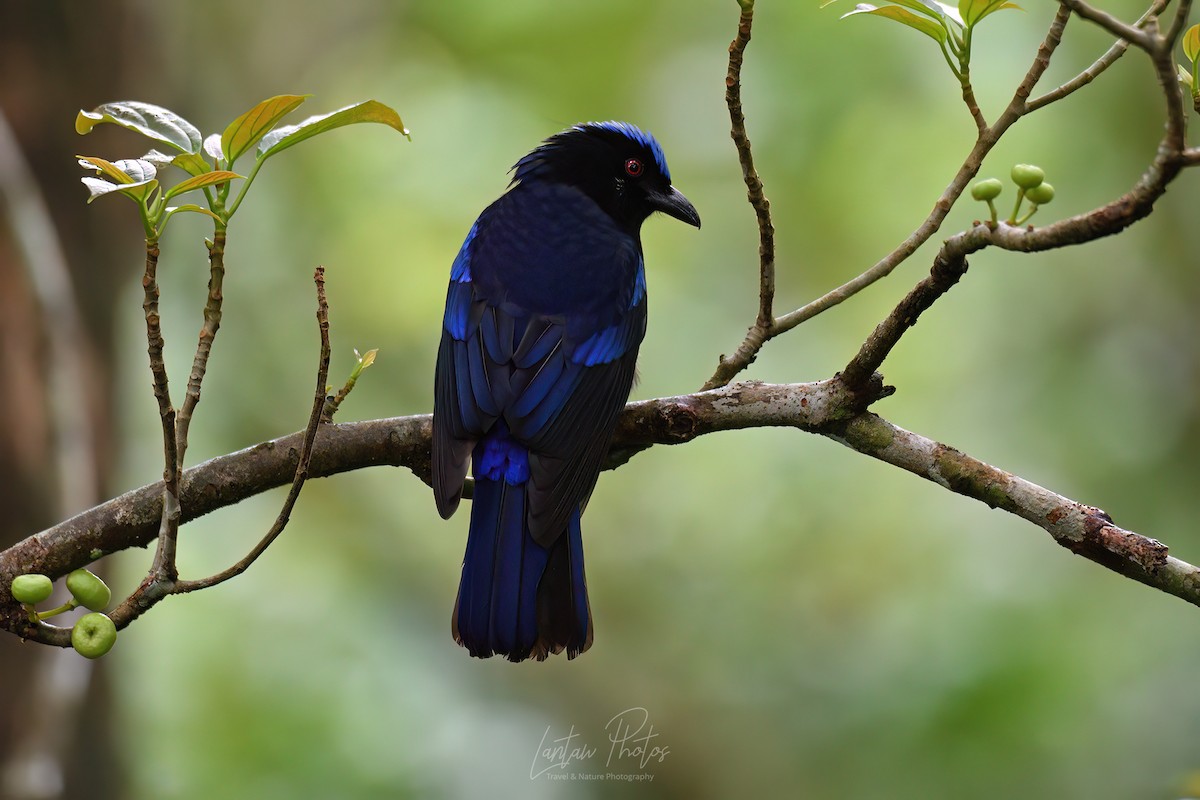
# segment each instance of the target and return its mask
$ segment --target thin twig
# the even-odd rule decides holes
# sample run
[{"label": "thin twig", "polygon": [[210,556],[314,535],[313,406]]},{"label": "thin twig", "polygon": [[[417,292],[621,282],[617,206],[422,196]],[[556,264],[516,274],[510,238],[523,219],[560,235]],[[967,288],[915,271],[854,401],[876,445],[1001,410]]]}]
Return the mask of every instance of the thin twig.
[{"label": "thin twig", "polygon": [[223,295],[224,259],[227,235],[226,227],[218,225],[212,241],[206,243],[209,253],[210,273],[207,298],[203,313],[204,320],[199,335],[185,397],[176,419],[176,436],[178,456],[178,469],[182,470],[188,443],[189,430],[194,411],[200,400],[202,385],[214,340],[221,324]]},{"label": "thin twig", "polygon": [[1175,44],[1182,35],[1184,28],[1187,24],[1190,14],[1191,0],[1181,0],[1176,10],[1175,16],[1169,29],[1163,38],[1169,48],[1173,48]]},{"label": "thin twig", "polygon": [[[875,329],[841,373],[843,379],[851,390],[869,380],[904,334],[935,301],[955,284],[967,268],[966,257],[988,246],[1022,252],[1034,252],[1092,241],[1118,233],[1151,213],[1153,206],[1184,166],[1185,120],[1170,44],[1159,37],[1155,19],[1147,21],[1147,34],[1152,37],[1153,45],[1149,51],[1164,98],[1165,131],[1154,158],[1134,186],[1122,196],[1099,208],[1037,229],[998,224],[980,224],[947,240],[936,257],[930,275],[920,282]],[[1018,92],[1010,108],[1024,103]]]},{"label": "thin twig", "polygon": [[310,418],[304,434],[297,465],[288,494],[278,515],[270,529],[248,554],[227,569],[203,579],[178,581],[173,588],[173,593],[180,594],[211,587],[242,574],[266,551],[287,526],[291,513],[308,476],[315,439],[322,420],[331,353],[328,314],[328,305],[325,291],[324,266],[317,266],[314,275],[318,305],[316,314],[321,342],[314,400]]},{"label": "thin twig", "polygon": [[1126,41],[1149,53],[1153,50],[1157,42],[1157,37],[1152,36],[1140,28],[1123,22],[1104,11],[1093,7],[1082,0],[1059,0],[1061,5],[1067,7],[1077,15],[1098,25],[1117,37]]},{"label": "thin twig", "polygon": [[171,403],[168,378],[163,356],[164,342],[159,311],[159,289],[156,278],[158,261],[160,252],[157,241],[148,239],[146,243],[146,260],[143,281],[144,298],[143,307],[147,334],[149,363],[153,379],[153,388],[161,421],[164,455],[163,511],[160,526],[158,546],[148,578],[152,582],[158,581],[171,582],[178,576],[175,560],[179,520],[178,487],[179,463],[176,435],[176,412]]},{"label": "thin twig", "polygon": [[[1075,77],[1056,88],[1037,98],[1028,102],[1026,106],[1026,112],[1032,112],[1068,96],[1077,90],[1089,84],[1119,59],[1128,50],[1129,42],[1119,38],[1104,54]],[[1133,26],[1140,28],[1151,18],[1160,14],[1167,4],[1168,0],[1155,0]],[[1070,14],[1070,7],[1060,4],[1060,13],[1064,11]]]},{"label": "thin twig", "polygon": [[[706,390],[726,384],[751,364],[765,343],[846,300],[888,275],[934,235],[970,182],[978,173],[984,159],[1005,132],[1026,113],[1025,102],[1030,92],[1049,64],[1051,56],[1060,42],[1069,13],[1061,9],[1050,25],[1029,69],[1019,85],[1010,104],[991,126],[981,130],[974,145],[925,220],[899,245],[866,271],[804,306],[775,318],[769,329],[763,330],[757,322],[750,328],[745,339],[732,356],[721,356],[717,369],[702,388]],[[735,64],[731,57],[731,72]]]},{"label": "thin twig", "polygon": [[751,143],[746,129],[741,100],[741,83],[740,76],[746,48],[750,40],[753,20],[753,0],[742,1],[737,34],[729,47],[729,59],[726,81],[726,100],[731,122],[730,134],[737,151],[747,189],[747,198],[755,213],[759,234],[759,308],[755,322],[748,331],[744,341],[730,357],[721,357],[716,373],[705,383],[703,390],[723,385],[752,362],[764,341],[770,337],[774,326],[775,262],[774,228],[770,212],[770,204],[763,191],[763,185],[754,166]]}]

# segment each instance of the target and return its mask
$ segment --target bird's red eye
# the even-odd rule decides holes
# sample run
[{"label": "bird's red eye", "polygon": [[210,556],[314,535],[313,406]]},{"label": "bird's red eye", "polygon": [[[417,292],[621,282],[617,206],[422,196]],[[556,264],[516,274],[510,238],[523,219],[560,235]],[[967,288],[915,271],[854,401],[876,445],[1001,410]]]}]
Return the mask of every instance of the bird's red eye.
[{"label": "bird's red eye", "polygon": [[631,177],[637,178],[643,174],[644,166],[640,160],[631,158],[626,161],[624,166],[627,174]]}]

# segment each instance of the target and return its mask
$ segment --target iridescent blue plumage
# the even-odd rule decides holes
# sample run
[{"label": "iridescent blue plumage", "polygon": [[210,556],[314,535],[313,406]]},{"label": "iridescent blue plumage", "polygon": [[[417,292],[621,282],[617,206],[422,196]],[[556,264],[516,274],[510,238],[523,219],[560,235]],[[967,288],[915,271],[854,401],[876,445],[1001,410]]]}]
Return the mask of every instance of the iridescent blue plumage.
[{"label": "iridescent blue plumage", "polygon": [[572,658],[591,645],[592,627],[584,576],[580,516],[597,478],[617,418],[631,388],[638,349],[646,329],[646,289],[640,237],[640,224],[656,209],[699,227],[699,218],[689,202],[671,186],[663,150],[650,135],[625,122],[581,124],[552,137],[517,163],[511,188],[478,217],[452,266],[435,381],[433,484],[439,511],[447,518],[458,506],[469,465],[474,477],[470,530],[452,628],[456,639],[479,658],[501,653],[514,661],[565,651]]}]

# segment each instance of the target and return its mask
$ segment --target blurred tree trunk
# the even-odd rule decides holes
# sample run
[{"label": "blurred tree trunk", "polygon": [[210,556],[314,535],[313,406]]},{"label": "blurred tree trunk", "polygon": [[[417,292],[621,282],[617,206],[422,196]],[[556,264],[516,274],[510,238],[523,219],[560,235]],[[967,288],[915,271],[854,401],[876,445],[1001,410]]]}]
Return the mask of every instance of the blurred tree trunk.
[{"label": "blurred tree trunk", "polygon": [[[137,262],[121,256],[137,250],[139,244],[118,239],[129,234],[128,225],[113,225],[117,204],[87,207],[74,156],[81,144],[73,129],[73,110],[136,94],[124,71],[133,58],[145,64],[149,45],[139,39],[136,21],[126,1],[99,5],[51,2],[0,3],[0,109],[15,135],[20,156],[41,193],[71,277],[81,322],[78,384],[85,392],[83,419],[60,420],[63,404],[52,402],[46,330],[61,320],[47,316],[31,275],[48,267],[39,252],[30,257],[19,246],[26,231],[13,227],[26,198],[0,196],[0,408],[0,546],[6,547],[104,495],[112,488],[102,484],[112,462],[112,333],[114,288],[130,278]],[[106,669],[68,652],[51,652],[4,636],[0,645],[0,769],[0,796],[11,798],[85,797],[95,800],[124,796]],[[87,425],[93,463],[80,465],[89,485],[66,494],[57,448],[72,445],[54,432]],[[90,141],[89,150],[104,146],[103,141]]]}]

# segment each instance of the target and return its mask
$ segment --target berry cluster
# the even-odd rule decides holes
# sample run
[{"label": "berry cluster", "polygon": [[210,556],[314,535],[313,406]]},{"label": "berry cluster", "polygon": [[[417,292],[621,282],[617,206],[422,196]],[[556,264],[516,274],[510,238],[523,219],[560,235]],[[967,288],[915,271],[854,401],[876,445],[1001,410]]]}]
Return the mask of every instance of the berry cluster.
[{"label": "berry cluster", "polygon": [[115,644],[117,632],[114,622],[102,612],[111,600],[111,591],[104,581],[88,570],[81,568],[70,573],[66,579],[66,586],[72,597],[61,606],[42,612],[37,612],[34,607],[49,598],[53,589],[51,578],[41,574],[23,574],[13,579],[10,589],[13,598],[23,604],[31,620],[35,623],[82,606],[92,612],[80,617],[72,627],[71,640],[74,649],[87,658],[97,658],[107,653]]},{"label": "berry cluster", "polygon": [[[1018,188],[1017,198],[1012,214],[1006,222],[1010,225],[1024,225],[1039,207],[1052,201],[1055,193],[1054,187],[1045,181],[1045,171],[1038,166],[1026,164],[1017,164],[1012,168],[1011,179]],[[1003,189],[1002,180],[995,178],[989,178],[976,182],[970,191],[973,199],[987,203],[991,214],[990,222],[993,226],[997,225],[997,213],[992,201],[1000,195]],[[1028,200],[1030,207],[1023,216],[1019,216],[1023,202]]]}]

